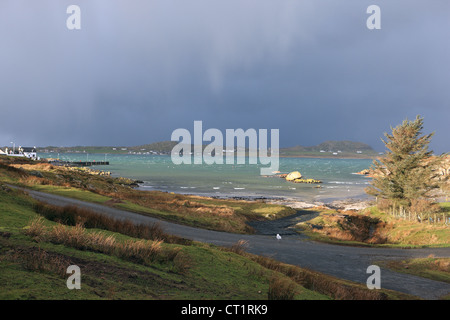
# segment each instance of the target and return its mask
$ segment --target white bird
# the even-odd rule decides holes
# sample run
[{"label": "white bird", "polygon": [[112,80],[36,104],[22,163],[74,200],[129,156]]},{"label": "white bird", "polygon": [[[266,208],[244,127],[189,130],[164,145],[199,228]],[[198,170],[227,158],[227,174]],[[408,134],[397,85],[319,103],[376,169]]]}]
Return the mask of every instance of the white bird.
[{"label": "white bird", "polygon": [[281,237],[278,233],[276,236],[277,240],[281,240]]}]

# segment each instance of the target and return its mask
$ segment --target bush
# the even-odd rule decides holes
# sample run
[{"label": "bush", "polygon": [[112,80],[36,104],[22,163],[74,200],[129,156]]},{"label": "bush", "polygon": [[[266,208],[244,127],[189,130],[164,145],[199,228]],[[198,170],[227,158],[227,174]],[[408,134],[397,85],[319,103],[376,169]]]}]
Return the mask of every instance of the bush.
[{"label": "bush", "polygon": [[293,300],[295,296],[296,292],[295,287],[296,287],[295,283],[287,278],[280,278],[275,276],[270,279],[268,294],[268,300]]},{"label": "bush", "polygon": [[248,241],[244,240],[241,239],[232,245],[229,249],[229,251],[230,251],[237,254],[242,255],[245,251],[248,245]]}]

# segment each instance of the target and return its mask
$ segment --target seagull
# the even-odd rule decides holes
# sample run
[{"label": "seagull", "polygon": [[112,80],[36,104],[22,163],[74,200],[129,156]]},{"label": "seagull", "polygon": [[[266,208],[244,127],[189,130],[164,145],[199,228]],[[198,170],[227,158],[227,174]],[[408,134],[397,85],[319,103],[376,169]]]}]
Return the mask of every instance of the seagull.
[{"label": "seagull", "polygon": [[278,233],[276,236],[277,240],[281,240],[281,237]]}]

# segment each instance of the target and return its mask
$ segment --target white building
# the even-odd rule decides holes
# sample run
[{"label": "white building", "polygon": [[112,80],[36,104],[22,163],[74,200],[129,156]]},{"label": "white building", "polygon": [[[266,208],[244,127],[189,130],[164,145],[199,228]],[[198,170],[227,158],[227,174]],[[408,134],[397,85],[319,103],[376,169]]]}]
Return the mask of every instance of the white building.
[{"label": "white building", "polygon": [[0,149],[0,154],[3,155],[11,156],[16,157],[24,157],[35,160],[40,160],[37,156],[36,147],[22,147],[20,146],[19,148],[13,151],[13,150],[6,148],[5,147],[5,151],[4,151]]},{"label": "white building", "polygon": [[24,156],[31,159],[35,160],[39,157],[37,157],[36,147],[19,147],[19,153],[23,154],[23,156]]}]

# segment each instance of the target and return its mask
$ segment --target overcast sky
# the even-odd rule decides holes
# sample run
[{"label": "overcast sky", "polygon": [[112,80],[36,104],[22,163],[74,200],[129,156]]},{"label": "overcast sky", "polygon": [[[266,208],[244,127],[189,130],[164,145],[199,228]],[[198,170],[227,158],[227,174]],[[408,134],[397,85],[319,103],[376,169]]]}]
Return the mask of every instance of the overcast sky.
[{"label": "overcast sky", "polygon": [[[368,143],[378,150],[384,150],[379,138],[406,118],[413,119],[418,113],[425,118],[425,133],[436,131],[431,148],[437,152],[450,151],[449,132],[450,110],[450,0],[384,0],[269,0],[69,0],[0,0],[0,146],[11,144],[32,146],[115,145],[137,145],[170,139],[172,131],[178,128],[193,130],[193,120],[202,120],[204,129],[280,129],[280,146],[314,145],[327,140],[350,140]],[[381,7],[381,30],[370,30],[366,27],[367,7],[373,3]],[[81,30],[67,30],[67,6],[75,4],[81,8]]]}]

